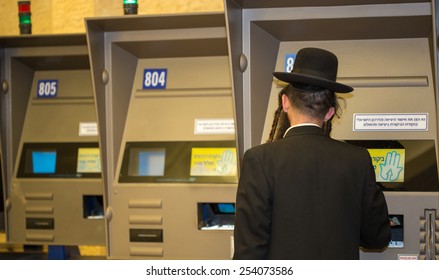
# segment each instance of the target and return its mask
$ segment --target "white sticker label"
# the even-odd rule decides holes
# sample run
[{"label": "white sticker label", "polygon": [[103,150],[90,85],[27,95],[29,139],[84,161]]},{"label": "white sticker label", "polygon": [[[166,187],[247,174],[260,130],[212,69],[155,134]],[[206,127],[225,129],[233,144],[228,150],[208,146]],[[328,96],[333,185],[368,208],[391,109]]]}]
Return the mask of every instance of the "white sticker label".
[{"label": "white sticker label", "polygon": [[353,131],[428,131],[428,113],[412,114],[385,114],[354,114],[353,125]]},{"label": "white sticker label", "polygon": [[234,120],[232,119],[195,119],[195,126],[194,133],[197,134],[234,134],[235,132],[235,127]]},{"label": "white sticker label", "polygon": [[398,260],[418,260],[419,258],[420,257],[416,254],[398,254]]},{"label": "white sticker label", "polygon": [[82,122],[80,123],[79,124],[79,136],[98,136],[98,132],[97,123],[95,122]]}]

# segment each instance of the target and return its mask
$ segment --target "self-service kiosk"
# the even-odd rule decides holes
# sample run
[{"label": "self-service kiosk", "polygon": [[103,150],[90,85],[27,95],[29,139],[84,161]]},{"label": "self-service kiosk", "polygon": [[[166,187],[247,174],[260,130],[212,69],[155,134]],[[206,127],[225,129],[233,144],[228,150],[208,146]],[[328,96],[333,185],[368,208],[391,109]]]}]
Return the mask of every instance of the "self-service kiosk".
[{"label": "self-service kiosk", "polygon": [[2,49],[2,68],[4,72],[2,79],[2,152],[6,162],[5,175],[6,241],[13,244],[43,245],[105,245],[105,236],[103,214],[103,188],[101,176],[101,166],[97,130],[97,123],[90,71],[90,67],[85,34],[72,35],[16,36],[0,38]]},{"label": "self-service kiosk", "polygon": [[361,252],[361,259],[437,259],[439,255],[439,211],[437,103],[436,39],[435,20],[435,1],[374,1],[261,1],[226,0],[225,5],[231,57],[231,64],[237,120],[237,130],[240,157],[249,148],[267,141],[278,102],[278,93],[285,84],[273,78],[272,71],[291,72],[296,52],[303,47],[317,47],[333,51],[339,58],[338,80],[354,87],[354,92],[343,96],[345,100],[340,118],[334,120],[331,137],[369,149],[376,172],[377,181],[384,191],[388,203],[392,233],[392,241],[384,252]]},{"label": "self-service kiosk", "polygon": [[237,181],[237,169],[233,103],[224,13],[209,13],[205,14],[192,14],[95,18],[86,19],[86,25],[97,109],[107,208],[105,213],[108,241],[107,247],[108,257],[115,259],[230,259],[233,253],[232,244],[234,205]]}]

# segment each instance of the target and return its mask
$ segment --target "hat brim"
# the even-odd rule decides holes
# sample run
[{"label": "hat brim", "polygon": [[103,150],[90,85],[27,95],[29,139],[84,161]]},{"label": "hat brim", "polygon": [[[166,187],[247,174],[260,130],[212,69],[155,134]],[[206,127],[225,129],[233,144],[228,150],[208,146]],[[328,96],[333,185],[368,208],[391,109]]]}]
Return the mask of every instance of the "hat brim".
[{"label": "hat brim", "polygon": [[307,75],[305,74],[296,73],[278,72],[274,72],[273,75],[278,79],[285,82],[290,83],[297,82],[311,85],[329,89],[335,92],[340,93],[348,93],[353,91],[353,88],[347,85],[336,82],[329,80]]}]

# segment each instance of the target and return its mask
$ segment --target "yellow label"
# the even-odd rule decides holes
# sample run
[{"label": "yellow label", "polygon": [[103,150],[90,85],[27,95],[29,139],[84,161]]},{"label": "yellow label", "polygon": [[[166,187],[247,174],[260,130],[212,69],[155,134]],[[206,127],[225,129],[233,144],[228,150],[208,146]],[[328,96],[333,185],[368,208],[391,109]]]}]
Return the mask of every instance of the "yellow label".
[{"label": "yellow label", "polygon": [[77,171],[79,173],[97,173],[101,172],[101,168],[100,155],[99,148],[79,148],[78,150]]},{"label": "yellow label", "polygon": [[404,182],[405,155],[405,149],[368,149],[370,154],[375,172],[377,182]]},{"label": "yellow label", "polygon": [[192,148],[191,161],[191,165],[190,176],[235,176],[237,172],[236,148]]}]

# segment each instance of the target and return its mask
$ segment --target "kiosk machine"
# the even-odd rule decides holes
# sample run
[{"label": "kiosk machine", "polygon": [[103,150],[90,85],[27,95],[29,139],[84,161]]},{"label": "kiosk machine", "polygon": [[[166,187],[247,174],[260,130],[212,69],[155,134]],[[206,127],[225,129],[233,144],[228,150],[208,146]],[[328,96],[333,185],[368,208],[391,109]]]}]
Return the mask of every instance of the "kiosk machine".
[{"label": "kiosk machine", "polygon": [[439,255],[439,210],[437,102],[436,21],[435,5],[433,1],[372,1],[284,1],[280,0],[262,1],[226,0],[225,5],[230,45],[231,69],[233,73],[233,86],[237,116],[237,130],[240,157],[246,149],[264,142],[268,139],[280,89],[286,85],[273,78],[272,71],[291,72],[296,52],[303,47],[318,47],[334,52],[339,58],[338,80],[354,87],[354,92],[343,96],[345,100],[340,119],[334,119],[331,137],[369,149],[376,172],[377,182],[384,191],[387,200],[392,228],[392,241],[384,252],[361,252],[361,259],[437,259]]},{"label": "kiosk machine", "polygon": [[231,86],[225,19],[224,13],[134,16],[86,19],[86,25],[98,116],[106,202],[105,218],[108,238],[107,250],[109,258],[136,259],[230,259],[233,251],[232,247],[233,219],[237,180],[236,146],[235,139],[233,100]]},{"label": "kiosk machine", "polygon": [[86,35],[16,36],[0,38],[2,62],[2,153],[6,162],[5,177],[6,239],[8,243],[44,245],[105,245],[105,236],[103,214],[103,191],[95,109],[86,40]]}]

